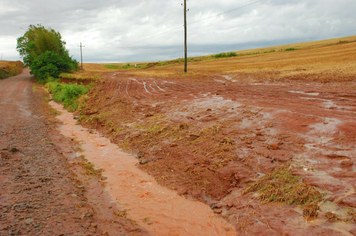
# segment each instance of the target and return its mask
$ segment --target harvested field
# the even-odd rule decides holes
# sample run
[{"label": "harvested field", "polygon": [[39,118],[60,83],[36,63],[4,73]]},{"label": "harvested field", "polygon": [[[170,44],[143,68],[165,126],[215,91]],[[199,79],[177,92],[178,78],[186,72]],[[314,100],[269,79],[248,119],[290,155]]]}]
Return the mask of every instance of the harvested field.
[{"label": "harvested field", "polygon": [[[99,131],[128,152],[135,154],[139,160],[141,169],[154,176],[157,182],[183,195],[208,204],[216,213],[221,215],[235,227],[239,234],[252,235],[314,234],[329,235],[350,235],[356,232],[354,212],[356,207],[356,158],[356,36],[336,40],[293,45],[294,50],[288,50],[288,45],[282,50],[278,47],[258,50],[267,53],[261,53],[216,60],[207,60],[188,64],[188,74],[182,74],[182,65],[171,65],[146,69],[131,69],[100,73],[101,78],[88,95],[86,107],[81,111],[80,122],[85,126]],[[289,198],[291,192],[295,198]]]}]

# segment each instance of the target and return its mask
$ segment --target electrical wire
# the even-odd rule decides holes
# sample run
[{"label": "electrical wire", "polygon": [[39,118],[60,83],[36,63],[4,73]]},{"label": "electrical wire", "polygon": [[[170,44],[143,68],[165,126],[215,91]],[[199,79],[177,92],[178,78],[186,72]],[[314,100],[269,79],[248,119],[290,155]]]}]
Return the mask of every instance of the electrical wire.
[{"label": "electrical wire", "polygon": [[235,8],[225,12],[214,15],[207,18],[202,19],[188,24],[186,25],[190,25],[198,23],[212,18],[218,17],[218,16],[226,14],[240,9],[256,4],[263,1],[264,0],[260,0],[237,8]]},{"label": "electrical wire", "polygon": [[127,44],[123,46],[127,47],[125,46],[131,46],[131,45],[139,43],[145,41],[149,39],[154,38],[167,33],[174,31],[181,28],[181,26],[174,28],[167,31],[165,31],[161,33],[151,36],[147,37],[142,40],[133,42],[134,43]]},{"label": "electrical wire", "polygon": [[[217,14],[213,16],[196,21],[188,24],[186,25],[190,25],[198,23],[212,18],[218,17],[218,16],[226,14],[243,8],[256,4],[263,1],[264,0],[260,0],[258,1],[257,1],[250,3],[246,5],[241,6],[237,8],[232,9],[228,11]],[[181,29],[182,26],[178,26],[180,27],[176,27],[158,34],[150,36],[138,41],[136,41],[132,43],[124,45],[121,47],[126,47],[142,42],[146,41],[149,39],[157,37],[170,32],[174,31],[178,29]]]}]

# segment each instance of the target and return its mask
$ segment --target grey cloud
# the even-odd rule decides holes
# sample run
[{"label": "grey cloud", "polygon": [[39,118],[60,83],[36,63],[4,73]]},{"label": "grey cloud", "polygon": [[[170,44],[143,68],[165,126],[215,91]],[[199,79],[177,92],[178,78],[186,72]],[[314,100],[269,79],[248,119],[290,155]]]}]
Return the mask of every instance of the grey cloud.
[{"label": "grey cloud", "polygon": [[[9,45],[16,45],[16,38],[24,34],[30,24],[41,24],[59,31],[67,43],[67,47],[75,58],[79,59],[77,44],[81,41],[86,45],[85,52],[86,61],[143,61],[171,59],[182,56],[183,30],[183,9],[181,5],[182,0],[155,0],[147,1],[133,0],[129,1],[119,0],[108,0],[104,1],[92,0],[11,0],[2,0],[2,9],[0,9],[0,40],[7,43],[1,43],[0,51],[11,55],[11,58],[19,58],[15,48],[9,49]],[[313,40],[354,35],[356,31],[356,18],[354,12],[356,8],[356,1],[352,0],[282,0],[266,0],[213,18],[207,19],[218,14],[255,2],[254,0],[226,0],[222,1],[210,0],[190,0],[188,4],[189,55],[193,56],[204,55],[221,51],[230,51],[244,49],[246,45],[251,47],[264,46],[275,43]]]}]

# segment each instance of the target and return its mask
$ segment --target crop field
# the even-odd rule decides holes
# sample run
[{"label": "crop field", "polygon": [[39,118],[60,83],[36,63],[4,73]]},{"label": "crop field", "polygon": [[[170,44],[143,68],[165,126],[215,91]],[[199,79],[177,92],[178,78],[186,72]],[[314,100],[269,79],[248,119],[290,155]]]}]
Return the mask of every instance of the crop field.
[{"label": "crop field", "polygon": [[356,69],[356,36],[344,38],[234,52],[231,57],[213,56],[190,58],[188,65],[188,73],[184,74],[182,60],[152,63],[110,64],[84,64],[84,70],[72,75],[64,75],[63,79],[86,79],[95,77],[96,86],[84,97],[86,105],[81,111],[80,122],[85,126],[99,131],[123,149],[137,156],[141,168],[153,176],[161,184],[187,197],[202,201],[236,227],[239,234],[254,235],[263,234],[280,235],[286,232],[302,235],[307,234],[344,235],[350,232],[356,233]]}]

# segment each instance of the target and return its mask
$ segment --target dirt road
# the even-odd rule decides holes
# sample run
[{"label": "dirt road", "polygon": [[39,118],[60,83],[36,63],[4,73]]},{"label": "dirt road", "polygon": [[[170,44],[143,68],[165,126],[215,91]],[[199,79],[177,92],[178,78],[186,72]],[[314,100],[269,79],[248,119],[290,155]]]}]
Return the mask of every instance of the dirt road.
[{"label": "dirt road", "polygon": [[[0,230],[0,235],[148,235],[144,231],[126,219],[117,217],[114,212],[120,212],[115,206],[111,205],[108,199],[104,194],[100,184],[96,178],[79,174],[84,171],[75,158],[70,159],[70,165],[67,158],[76,151],[72,150],[71,140],[64,139],[54,128],[55,119],[51,119],[48,106],[44,99],[46,95],[33,81],[29,72],[25,69],[22,74],[17,76],[0,81]],[[97,192],[94,199],[87,199],[87,192]],[[70,170],[78,170],[78,175]]]}]

